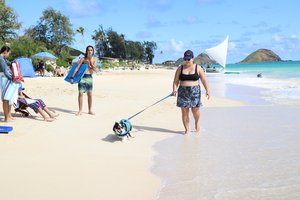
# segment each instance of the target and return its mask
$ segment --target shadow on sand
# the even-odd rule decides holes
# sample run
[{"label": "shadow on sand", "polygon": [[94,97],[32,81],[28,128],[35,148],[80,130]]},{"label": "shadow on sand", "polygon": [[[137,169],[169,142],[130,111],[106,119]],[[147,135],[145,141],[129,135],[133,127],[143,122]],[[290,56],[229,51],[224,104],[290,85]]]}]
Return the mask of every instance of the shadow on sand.
[{"label": "shadow on sand", "polygon": [[[146,126],[133,126],[133,131],[130,132],[137,133],[143,131],[159,132],[170,133],[183,135],[183,132],[181,131],[176,131],[163,128],[152,127]],[[109,142],[113,143],[118,141],[122,141],[122,138],[120,138],[113,134],[109,134],[104,138],[101,139],[106,142]]]},{"label": "shadow on sand", "polygon": [[48,107],[49,109],[53,111],[57,111],[66,113],[71,114],[75,114],[78,112],[74,111],[65,109],[56,107]]},{"label": "shadow on sand", "polygon": [[[176,131],[162,128],[152,127],[142,126],[138,126],[134,125],[133,127],[133,131],[131,132],[136,133],[144,131],[159,132],[160,132],[176,134],[183,134],[183,131]],[[122,141],[122,139],[117,137],[117,136],[113,134],[109,134],[104,138],[101,139],[104,141],[113,143],[118,141]]]},{"label": "shadow on sand", "polygon": [[116,135],[112,134],[108,134],[105,138],[101,138],[103,139],[101,140],[112,143],[122,141],[122,139],[117,137]]},{"label": "shadow on sand", "polygon": [[167,129],[154,127],[142,126],[138,126],[134,125],[133,128],[137,130],[134,132],[144,131],[159,132],[171,133],[176,134],[183,134],[183,132],[181,131],[176,131]]}]

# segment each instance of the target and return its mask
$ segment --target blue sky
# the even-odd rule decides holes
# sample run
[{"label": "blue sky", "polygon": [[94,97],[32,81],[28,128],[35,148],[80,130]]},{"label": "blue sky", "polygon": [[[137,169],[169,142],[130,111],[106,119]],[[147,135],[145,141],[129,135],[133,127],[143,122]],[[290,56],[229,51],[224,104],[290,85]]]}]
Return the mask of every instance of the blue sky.
[{"label": "blue sky", "polygon": [[[91,37],[101,24],[106,29],[111,28],[120,34],[124,34],[126,40],[141,41],[155,41],[158,47],[155,53],[154,63],[159,63],[166,60],[178,60],[186,49],[192,49],[196,55],[203,53],[205,49],[217,45],[229,34],[229,45],[227,63],[234,63],[240,61],[254,51],[260,48],[266,48],[273,51],[285,60],[300,60],[300,1],[296,0],[195,0],[82,0],[49,0],[45,1],[27,0],[6,0],[6,4],[12,7],[18,16],[18,20],[22,23],[22,30],[18,33],[22,35],[24,29],[36,25],[44,10],[50,7],[69,17],[75,31],[80,26],[85,27],[85,44],[95,44]],[[76,39],[72,46],[84,52],[85,46],[80,35],[76,33]]]}]

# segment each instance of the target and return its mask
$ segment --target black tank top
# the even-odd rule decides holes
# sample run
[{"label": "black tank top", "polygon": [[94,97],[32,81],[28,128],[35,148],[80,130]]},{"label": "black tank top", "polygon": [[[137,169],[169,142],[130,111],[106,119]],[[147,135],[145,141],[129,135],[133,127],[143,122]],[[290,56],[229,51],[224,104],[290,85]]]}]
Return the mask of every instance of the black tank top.
[{"label": "black tank top", "polygon": [[180,81],[195,81],[199,80],[200,76],[198,74],[197,69],[197,65],[196,63],[195,72],[194,74],[185,74],[181,73],[183,72],[183,66],[181,66],[181,72],[179,78]]}]

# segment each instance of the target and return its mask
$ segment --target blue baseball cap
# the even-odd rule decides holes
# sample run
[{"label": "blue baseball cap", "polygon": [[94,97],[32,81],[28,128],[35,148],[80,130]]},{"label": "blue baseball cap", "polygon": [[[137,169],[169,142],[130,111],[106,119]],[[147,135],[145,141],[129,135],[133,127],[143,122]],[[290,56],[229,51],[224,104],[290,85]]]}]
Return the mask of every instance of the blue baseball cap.
[{"label": "blue baseball cap", "polygon": [[190,59],[194,58],[193,52],[190,50],[186,50],[188,51],[185,51],[183,59]]}]

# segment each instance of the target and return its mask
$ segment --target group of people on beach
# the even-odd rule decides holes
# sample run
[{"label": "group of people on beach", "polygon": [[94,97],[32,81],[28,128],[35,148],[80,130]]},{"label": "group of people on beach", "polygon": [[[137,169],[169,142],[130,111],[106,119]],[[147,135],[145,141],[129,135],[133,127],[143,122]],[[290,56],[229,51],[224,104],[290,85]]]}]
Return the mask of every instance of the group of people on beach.
[{"label": "group of people on beach", "polygon": [[[200,80],[203,85],[206,92],[206,97],[210,99],[210,91],[205,74],[201,66],[194,63],[194,53],[190,50],[186,50],[183,57],[184,63],[177,68],[174,76],[172,92],[173,96],[177,97],[177,107],[181,107],[182,121],[186,133],[190,133],[190,119],[189,115],[190,109],[194,119],[196,132],[200,132],[200,127],[199,122],[200,118],[201,94]],[[9,57],[11,50],[9,46],[3,46],[0,51],[0,81],[1,97],[3,104],[4,121],[7,122],[15,120],[14,119],[11,114],[11,106],[19,99],[20,102],[24,102],[36,112],[41,114],[45,121],[53,121],[57,115],[56,113],[50,111],[41,99],[31,99],[23,95],[24,83],[20,80],[13,80],[10,68],[10,62],[6,59]],[[92,109],[93,72],[97,70],[96,64],[96,60],[94,57],[94,47],[90,45],[86,47],[85,57],[81,58],[71,77],[70,84],[74,83],[73,79],[82,64],[87,64],[88,68],[78,84],[78,112],[75,114],[78,116],[82,114],[83,94],[87,92],[88,108],[88,114],[95,115]]]},{"label": "group of people on beach", "polygon": [[[3,46],[0,50],[0,83],[1,97],[3,104],[4,122],[10,122],[15,120],[11,113],[12,106],[15,105],[17,108],[20,104],[24,104],[33,109],[37,113],[41,114],[41,115],[45,121],[50,122],[54,120],[58,115],[58,114],[49,110],[46,105],[42,99],[35,99],[31,98],[24,93],[24,80],[19,80],[21,79],[14,80],[12,72],[10,68],[10,63],[7,59],[11,52],[11,48],[8,46]],[[82,64],[87,64],[88,68],[84,75],[78,84],[78,105],[79,109],[76,115],[82,115],[83,95],[85,93],[87,93],[88,101],[88,114],[95,115],[95,114],[92,110],[92,98],[93,82],[92,75],[93,71],[96,71],[96,60],[94,57],[94,50],[93,46],[89,45],[86,49],[85,57],[81,58],[73,74],[71,80],[72,85],[73,83],[73,78],[78,70]]]},{"label": "group of people on beach", "polygon": [[19,79],[13,80],[13,74],[10,68],[10,63],[7,59],[11,52],[11,48],[7,46],[3,46],[0,50],[0,83],[1,97],[3,104],[4,122],[10,122],[15,120],[11,113],[12,106],[14,105],[17,107],[22,103],[31,108],[37,113],[40,113],[44,120],[50,122],[52,121],[59,115],[49,110],[43,100],[39,99],[33,99],[24,94],[23,90],[25,89],[24,84],[24,79]]}]

